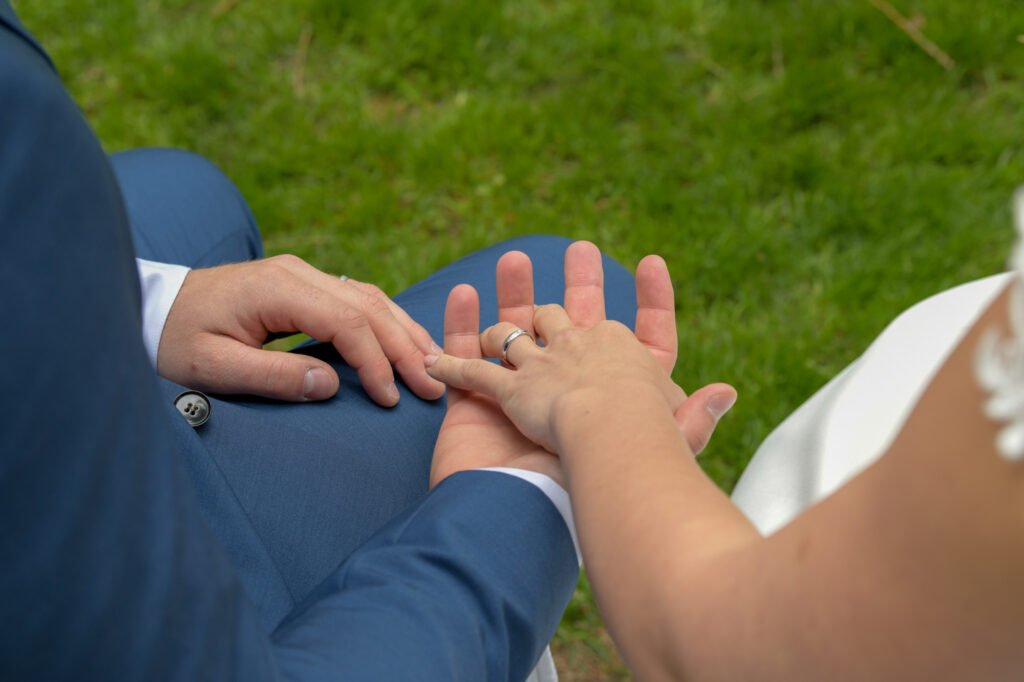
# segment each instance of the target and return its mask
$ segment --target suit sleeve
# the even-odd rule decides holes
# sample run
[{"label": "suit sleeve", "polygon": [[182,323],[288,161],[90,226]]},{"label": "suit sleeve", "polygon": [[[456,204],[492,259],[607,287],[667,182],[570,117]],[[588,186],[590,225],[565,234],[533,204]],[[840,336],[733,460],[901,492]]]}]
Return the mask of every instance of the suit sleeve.
[{"label": "suit sleeve", "polygon": [[568,532],[550,501],[528,483],[494,473],[469,473],[453,478],[352,556],[271,637],[251,604],[224,547],[208,526],[181,458],[142,338],[141,295],[124,207],[108,159],[38,47],[27,41],[6,0],[0,0],[0,245],[0,284],[8,333],[0,336],[0,519],[0,679],[183,680],[473,679],[522,678],[551,632],[575,582],[576,568]]},{"label": "suit sleeve", "polygon": [[553,634],[576,583],[579,568],[567,524],[547,496],[532,483],[498,472],[466,471],[447,478],[422,503],[381,530],[312,594],[274,634],[275,654],[285,678],[299,680],[327,679],[524,680]]}]

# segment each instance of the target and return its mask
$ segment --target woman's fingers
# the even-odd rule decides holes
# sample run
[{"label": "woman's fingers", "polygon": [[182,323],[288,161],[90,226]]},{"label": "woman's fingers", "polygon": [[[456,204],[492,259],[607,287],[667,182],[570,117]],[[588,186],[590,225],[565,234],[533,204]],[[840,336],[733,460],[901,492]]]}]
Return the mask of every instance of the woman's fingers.
[{"label": "woman's fingers", "polygon": [[636,318],[636,336],[652,353],[667,372],[671,372],[677,359],[678,345],[673,286],[666,263],[660,256],[650,255],[641,260],[637,267],[636,280],[638,310]]},{"label": "woman's fingers", "polygon": [[[479,393],[497,399],[503,383],[509,379],[513,372],[485,360],[462,358],[447,354],[439,356],[430,355],[426,357],[427,371],[432,377],[454,388]],[[457,393],[453,392],[450,397],[450,401]]]},{"label": "woman's fingers", "polygon": [[[542,352],[529,334],[519,334],[514,339],[510,336],[522,328],[510,322],[500,322],[485,330],[480,336],[480,345],[484,356],[489,357],[501,358],[514,368],[520,366],[531,357]],[[510,340],[506,351],[505,344],[506,340]]]},{"label": "woman's fingers", "polygon": [[702,451],[710,440],[721,417],[730,410],[737,398],[737,391],[731,386],[722,382],[702,387],[689,396],[675,412],[675,417],[681,432],[695,455]]},{"label": "woman's fingers", "polygon": [[564,272],[565,282],[564,305],[569,317],[577,327],[588,328],[605,319],[605,313],[603,265],[600,250],[591,242],[579,241],[570,245],[565,253]]},{"label": "woman's fingers", "polygon": [[536,307],[534,313],[534,327],[538,339],[542,340],[548,345],[556,334],[564,330],[573,328],[574,324],[566,310],[556,304],[549,304]]},{"label": "woman's fingers", "polygon": [[533,334],[534,291],[532,262],[526,254],[518,251],[510,251],[500,258],[496,267],[496,285],[499,321],[509,322]]}]

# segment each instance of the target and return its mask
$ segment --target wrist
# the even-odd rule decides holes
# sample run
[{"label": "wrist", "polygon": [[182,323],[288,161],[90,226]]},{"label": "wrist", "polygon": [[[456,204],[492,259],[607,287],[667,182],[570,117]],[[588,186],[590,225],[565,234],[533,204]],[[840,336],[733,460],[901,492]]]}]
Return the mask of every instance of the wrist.
[{"label": "wrist", "polygon": [[588,443],[595,441],[606,441],[610,435],[625,431],[633,432],[655,422],[666,420],[674,421],[672,410],[661,391],[656,387],[644,382],[637,382],[630,385],[621,385],[614,388],[584,389],[570,392],[558,398],[552,408],[552,432],[558,454],[562,459],[571,459],[576,452],[589,450]]},{"label": "wrist", "polygon": [[482,462],[484,461],[463,462],[459,464],[440,464],[435,460],[431,468],[429,486],[432,490],[446,478],[459,472],[499,468],[515,469],[545,475],[563,488],[567,487],[564,474],[556,457],[545,452],[536,452],[522,455],[506,461]]}]

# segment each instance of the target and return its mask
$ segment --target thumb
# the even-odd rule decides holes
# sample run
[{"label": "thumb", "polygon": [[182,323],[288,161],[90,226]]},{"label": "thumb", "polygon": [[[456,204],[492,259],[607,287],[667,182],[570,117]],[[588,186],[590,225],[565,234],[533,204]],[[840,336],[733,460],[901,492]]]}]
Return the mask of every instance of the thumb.
[{"label": "thumb", "polygon": [[286,401],[298,402],[324,400],[335,395],[339,387],[339,378],[331,366],[321,360],[300,354],[254,348],[227,337],[220,337],[216,345],[223,345],[220,349],[210,348],[211,356],[224,358],[223,367],[225,371],[215,378],[216,391],[222,393],[247,394]]},{"label": "thumb", "polygon": [[702,387],[689,396],[677,410],[675,416],[681,432],[695,455],[700,453],[709,442],[720,418],[731,409],[737,398],[737,391],[731,386],[722,382]]}]

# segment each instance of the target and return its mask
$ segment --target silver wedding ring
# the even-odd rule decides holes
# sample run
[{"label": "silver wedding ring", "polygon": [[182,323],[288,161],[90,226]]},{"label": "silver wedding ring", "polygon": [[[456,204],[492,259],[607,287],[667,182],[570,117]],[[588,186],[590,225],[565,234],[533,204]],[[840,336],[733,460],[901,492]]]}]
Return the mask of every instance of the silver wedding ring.
[{"label": "silver wedding ring", "polygon": [[501,359],[503,363],[511,367],[515,367],[508,360],[507,353],[510,346],[515,340],[524,335],[532,339],[531,335],[525,329],[517,328],[506,336],[502,343]]}]

